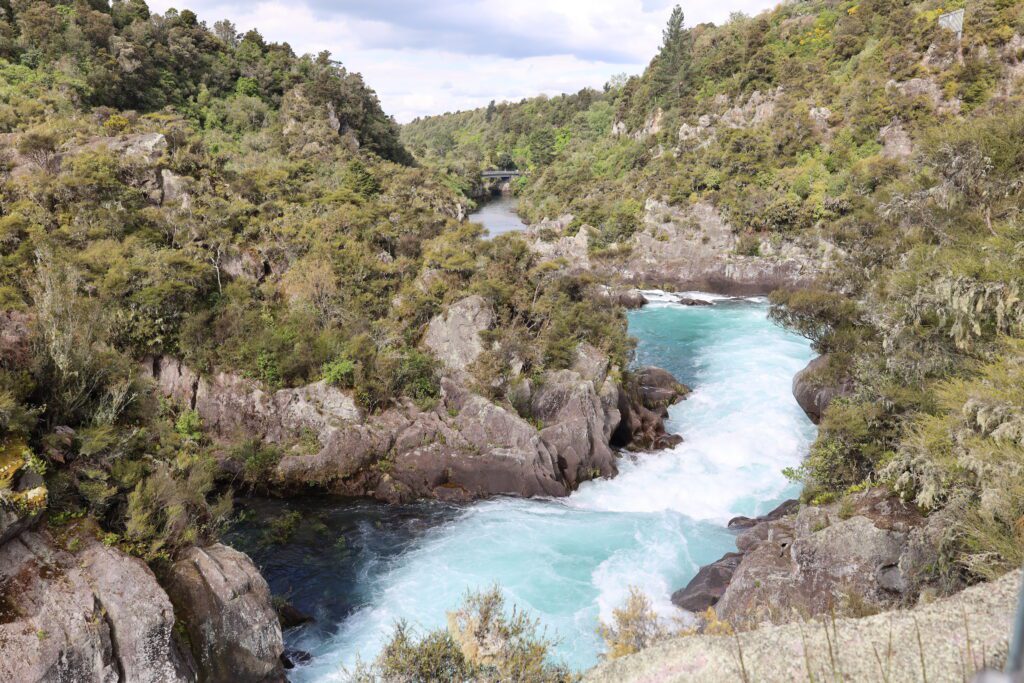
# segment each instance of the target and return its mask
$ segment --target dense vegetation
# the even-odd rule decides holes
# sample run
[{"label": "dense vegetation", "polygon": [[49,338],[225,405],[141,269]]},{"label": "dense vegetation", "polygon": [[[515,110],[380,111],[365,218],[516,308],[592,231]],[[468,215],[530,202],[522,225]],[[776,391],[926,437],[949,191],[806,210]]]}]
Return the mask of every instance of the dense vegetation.
[{"label": "dense vegetation", "polygon": [[530,171],[517,186],[527,218],[573,213],[567,234],[588,222],[600,232],[591,248],[623,243],[640,227],[643,203],[651,195],[679,205],[709,200],[726,216],[753,256],[761,237],[827,244],[836,260],[812,289],[774,294],[773,316],[807,335],[831,360],[816,381],[849,384],[851,392],[829,408],[809,458],[799,473],[808,501],[824,501],[870,484],[883,483],[947,523],[934,571],[952,584],[997,574],[1024,561],[1024,397],[1019,390],[1024,329],[1024,226],[1021,222],[1024,163],[1021,69],[1024,47],[1024,4],[1011,0],[969,2],[962,40],[936,23],[939,16],[966,3],[899,0],[807,0],[789,2],[756,17],[734,16],[726,25],[685,27],[677,10],[666,27],[663,46],[642,76],[610,82],[603,91],[526,101],[420,120],[404,128],[403,139],[418,158],[466,181],[478,166],[516,166]]},{"label": "dense vegetation", "polygon": [[[489,354],[483,385],[498,401],[512,352],[527,374],[570,363],[576,343],[587,339],[625,363],[629,350],[622,313],[594,297],[588,282],[537,262],[517,237],[483,242],[478,227],[457,220],[465,201],[440,174],[415,166],[371,89],[326,54],[297,57],[287,45],[268,44],[255,30],[241,35],[226,21],[208,29],[189,10],[152,16],[141,0],[107,3],[20,0],[3,4],[0,21],[0,281],[5,347],[0,362],[0,504],[45,507],[55,522],[84,516],[98,521],[106,539],[153,561],[166,560],[181,547],[213,536],[230,511],[230,493],[218,485],[214,454],[226,448],[210,441],[194,411],[156,399],[136,372],[142,360],[167,353],[200,371],[233,371],[273,389],[324,379],[350,390],[365,411],[382,411],[403,395],[427,406],[439,395],[438,363],[418,346],[424,324],[447,303],[470,292],[486,294],[501,324],[502,351]],[[244,461],[245,479],[255,486],[276,458],[271,446],[243,442],[228,454]],[[13,485],[20,469],[46,481],[29,499]]]}]

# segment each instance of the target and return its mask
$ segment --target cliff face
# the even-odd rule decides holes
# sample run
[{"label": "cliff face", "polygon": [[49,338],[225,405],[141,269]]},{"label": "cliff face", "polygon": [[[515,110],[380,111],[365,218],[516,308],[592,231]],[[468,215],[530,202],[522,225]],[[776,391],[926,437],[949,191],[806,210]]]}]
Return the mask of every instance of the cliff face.
[{"label": "cliff face", "polygon": [[684,290],[701,290],[733,295],[767,294],[778,288],[794,288],[812,284],[833,259],[833,249],[828,242],[808,236],[799,239],[762,236],[740,253],[740,236],[712,204],[702,201],[686,207],[674,206],[650,197],[645,204],[642,227],[615,251],[597,257],[591,253],[591,228],[582,225],[576,235],[551,241],[544,240],[546,229],[562,230],[573,220],[571,215],[536,225],[528,235],[532,250],[549,259],[565,258],[577,270],[589,271],[606,280]]},{"label": "cliff face", "polygon": [[[531,420],[526,419],[509,404],[492,402],[466,387],[467,369],[483,348],[478,335],[489,320],[474,297],[457,303],[431,323],[426,339],[429,348],[444,360],[449,376],[442,380],[439,403],[426,411],[407,400],[374,415],[362,412],[349,393],[322,382],[269,393],[255,382],[225,372],[203,378],[173,358],[150,358],[141,365],[141,372],[153,379],[159,393],[194,409],[214,436],[226,443],[255,438],[278,446],[283,453],[270,478],[258,485],[281,491],[315,487],[343,495],[372,497],[393,502],[428,497],[457,501],[501,494],[524,496],[565,496],[585,479],[616,474],[614,446],[649,448],[672,445],[664,430],[665,407],[685,395],[685,388],[659,375],[660,385],[625,391],[612,372],[608,358],[598,350],[582,345],[572,368],[546,373],[536,385],[524,378],[518,385],[516,399]],[[221,462],[226,471],[238,474],[242,464],[225,457]],[[313,448],[299,445],[305,434],[316,437]],[[659,392],[659,403],[650,406],[652,392]]]}]

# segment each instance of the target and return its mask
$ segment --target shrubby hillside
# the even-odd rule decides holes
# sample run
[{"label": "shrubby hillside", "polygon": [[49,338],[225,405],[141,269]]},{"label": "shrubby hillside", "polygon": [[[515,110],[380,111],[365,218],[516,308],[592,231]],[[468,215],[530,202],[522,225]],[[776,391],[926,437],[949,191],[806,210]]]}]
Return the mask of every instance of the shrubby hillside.
[{"label": "shrubby hillside", "polygon": [[736,256],[756,260],[766,247],[776,254],[791,244],[810,244],[831,259],[812,283],[773,295],[773,316],[809,337],[827,358],[803,382],[840,394],[821,416],[821,432],[803,469],[791,474],[805,484],[804,497],[817,503],[843,498],[871,485],[884,484],[931,515],[932,577],[946,588],[1000,573],[1024,562],[1024,397],[1021,393],[1021,338],[1024,334],[1024,229],[1020,215],[1024,189],[1024,94],[1024,4],[1010,0],[969,2],[962,40],[936,22],[941,14],[965,6],[962,2],[863,0],[790,1],[756,17],[735,16],[723,26],[686,26],[678,9],[665,28],[663,46],[642,75],[609,83],[604,90],[500,105],[419,120],[403,128],[403,141],[422,162],[445,170],[466,187],[479,166],[517,167],[529,172],[517,184],[525,217],[534,220],[571,213],[572,221],[547,224],[548,240],[588,230],[590,256],[630,266],[630,251],[662,238],[644,214],[650,198],[681,208],[712,205],[731,227]]},{"label": "shrubby hillside", "polygon": [[[0,295],[3,353],[0,359],[0,491],[5,535],[8,509],[48,512],[51,523],[83,518],[95,520],[105,540],[157,563],[174,557],[180,548],[213,537],[230,510],[230,490],[217,484],[216,456],[240,459],[246,485],[256,485],[280,454],[255,442],[228,453],[210,441],[196,411],[154,397],[137,370],[160,356],[175,357],[200,373],[226,372],[254,381],[267,392],[321,380],[352,391],[359,408],[373,415],[404,398],[428,407],[439,398],[440,368],[419,343],[426,324],[445,304],[474,292],[486,296],[525,375],[568,366],[581,340],[603,350],[624,367],[629,349],[623,316],[609,302],[596,300],[587,281],[539,264],[519,239],[481,241],[479,228],[461,221],[466,201],[443,175],[415,165],[370,87],[326,54],[297,56],[287,44],[268,44],[255,30],[242,34],[225,21],[208,28],[190,11],[151,14],[143,2],[4,2],[0,20]],[[484,371],[483,388],[501,398]],[[509,359],[491,359],[498,375]]]}]

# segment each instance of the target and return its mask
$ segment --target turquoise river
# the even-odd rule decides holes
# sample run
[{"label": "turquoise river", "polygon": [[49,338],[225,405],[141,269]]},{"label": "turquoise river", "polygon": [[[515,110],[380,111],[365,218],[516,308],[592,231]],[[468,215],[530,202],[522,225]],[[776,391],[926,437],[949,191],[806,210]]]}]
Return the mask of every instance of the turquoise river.
[{"label": "turquoise river", "polygon": [[769,322],[765,301],[699,295],[715,302],[715,306],[685,307],[661,292],[650,292],[651,304],[629,314],[630,332],[638,341],[636,363],[663,366],[695,390],[687,400],[671,408],[669,428],[686,439],[674,449],[652,454],[622,454],[617,478],[587,482],[566,499],[554,500],[500,498],[460,507],[433,503],[397,507],[326,499],[297,502],[250,501],[255,513],[273,514],[298,509],[306,523],[286,546],[269,549],[252,542],[258,523],[237,531],[240,544],[254,555],[274,589],[317,620],[287,634],[288,645],[312,653],[312,662],[289,673],[297,681],[338,681],[357,659],[371,660],[397,620],[404,619],[423,630],[444,625],[446,611],[457,607],[467,591],[499,585],[510,603],[529,611],[558,642],[556,655],[578,671],[596,664],[602,649],[596,626],[624,601],[630,585],[639,586],[666,617],[677,616],[669,598],[705,564],[734,549],[734,535],[725,528],[731,516],[762,514],[796,492],[780,472],[800,462],[816,432],[791,395],[791,377],[813,357],[807,341]]}]

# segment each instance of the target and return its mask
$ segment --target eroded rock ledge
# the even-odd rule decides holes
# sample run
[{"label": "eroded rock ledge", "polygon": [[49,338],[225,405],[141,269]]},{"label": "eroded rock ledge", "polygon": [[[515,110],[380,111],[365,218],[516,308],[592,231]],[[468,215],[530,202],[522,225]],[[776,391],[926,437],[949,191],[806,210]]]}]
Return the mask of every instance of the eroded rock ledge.
[{"label": "eroded rock ledge", "polygon": [[[584,480],[617,474],[615,447],[660,448],[679,442],[665,434],[663,419],[669,406],[689,392],[664,370],[642,369],[624,388],[614,377],[606,357],[592,349],[581,347],[578,360],[571,369],[547,373],[535,387],[524,380],[518,400],[529,408],[529,421],[510,406],[494,403],[468,389],[455,377],[442,379],[440,400],[434,408],[426,411],[407,401],[374,415],[362,413],[349,393],[321,382],[303,387],[269,392],[256,383],[225,372],[203,378],[174,358],[149,358],[142,364],[142,372],[153,379],[159,392],[196,410],[213,436],[226,442],[255,438],[279,445],[285,452],[265,487],[284,492],[314,487],[343,495],[372,497],[391,502],[428,498],[463,500],[502,494],[522,496],[565,496]],[[242,465],[226,457],[221,460],[225,471],[237,473]],[[309,434],[315,435],[315,450],[308,450]]]},{"label": "eroded rock ledge", "polygon": [[531,249],[545,259],[564,259],[575,270],[592,272],[603,280],[671,289],[711,291],[729,295],[767,294],[778,288],[799,288],[813,283],[834,257],[834,247],[827,241],[811,237],[795,240],[760,236],[748,245],[741,244],[741,236],[711,203],[702,201],[690,206],[675,206],[656,198],[649,198],[646,202],[642,226],[613,253],[603,254],[601,258],[592,258],[590,246],[590,226],[583,225],[574,236],[555,238],[572,222],[573,216],[567,215],[531,226],[526,236]]},{"label": "eroded rock ledge", "polygon": [[993,582],[969,588],[952,597],[910,610],[898,610],[863,618],[843,618],[801,621],[778,626],[765,626],[733,636],[695,636],[672,639],[632,655],[601,664],[583,677],[587,683],[622,683],[657,681],[661,683],[713,683],[744,680],[771,683],[808,680],[959,682],[983,666],[999,669],[1004,663],[1021,574],[1019,570]]},{"label": "eroded rock ledge", "polygon": [[672,596],[674,604],[695,612],[713,605],[719,618],[741,628],[764,622],[784,623],[793,619],[823,614],[879,611],[914,601],[920,588],[919,580],[925,565],[934,560],[931,525],[918,512],[881,487],[849,496],[843,503],[798,508],[793,500],[759,519],[736,518],[729,527],[742,530],[736,542],[738,552],[728,554],[719,561],[702,569],[689,585]]}]

